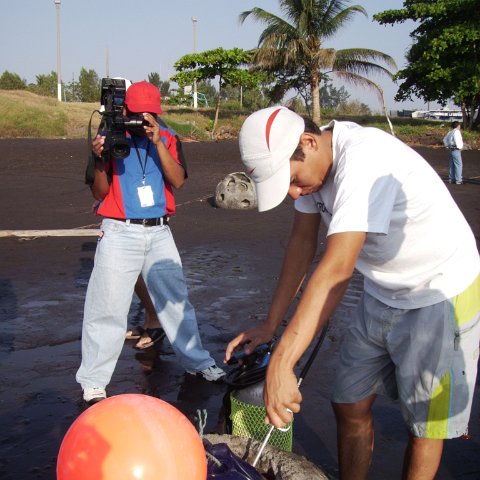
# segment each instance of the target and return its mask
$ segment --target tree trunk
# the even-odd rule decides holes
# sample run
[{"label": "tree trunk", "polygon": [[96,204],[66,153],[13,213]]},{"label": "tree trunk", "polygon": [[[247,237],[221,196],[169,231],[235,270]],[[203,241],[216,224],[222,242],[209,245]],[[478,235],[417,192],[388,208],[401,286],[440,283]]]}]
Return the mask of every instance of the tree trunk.
[{"label": "tree trunk", "polygon": [[476,130],[479,127],[480,123],[480,96],[476,96],[473,101],[472,104],[472,130]]},{"label": "tree trunk", "polygon": [[466,102],[462,102],[461,107],[462,115],[463,119],[462,126],[465,129],[470,130],[472,125],[472,121],[471,117],[470,112],[465,103]]},{"label": "tree trunk", "polygon": [[476,114],[475,119],[473,122],[473,124],[472,129],[475,130],[480,126],[480,108],[478,105],[475,109]]},{"label": "tree trunk", "polygon": [[215,137],[215,133],[218,121],[220,105],[220,95],[217,100],[216,105],[214,121],[212,129],[212,133],[211,135],[213,140]]},{"label": "tree trunk", "polygon": [[395,134],[393,126],[390,119],[385,101],[385,99],[383,89],[382,90],[379,86],[379,89],[382,105],[386,119],[389,125],[392,136],[395,136]]},{"label": "tree trunk", "polygon": [[219,84],[219,88],[217,100],[216,104],[214,121],[212,129],[211,138],[215,140],[215,133],[218,121],[219,113],[221,98],[221,90],[222,80],[220,77]]},{"label": "tree trunk", "polygon": [[313,120],[316,124],[320,126],[321,122],[320,98],[320,90],[319,92],[320,82],[317,74],[312,78],[311,83],[311,94],[312,102]]}]

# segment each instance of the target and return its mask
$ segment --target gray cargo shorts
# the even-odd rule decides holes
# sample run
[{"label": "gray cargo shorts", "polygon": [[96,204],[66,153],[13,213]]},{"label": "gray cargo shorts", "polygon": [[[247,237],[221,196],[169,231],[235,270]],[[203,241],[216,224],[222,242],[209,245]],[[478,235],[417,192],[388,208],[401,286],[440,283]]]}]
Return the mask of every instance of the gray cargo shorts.
[{"label": "gray cargo shorts", "polygon": [[351,325],[346,334],[341,347],[338,367],[332,397],[334,403],[355,403],[372,395],[383,394],[399,401],[403,417],[413,435],[422,438],[444,439],[459,437],[467,432],[470,413],[476,378],[480,337],[480,276],[465,292],[451,299],[423,308],[408,310],[389,307],[366,293],[362,297]]}]

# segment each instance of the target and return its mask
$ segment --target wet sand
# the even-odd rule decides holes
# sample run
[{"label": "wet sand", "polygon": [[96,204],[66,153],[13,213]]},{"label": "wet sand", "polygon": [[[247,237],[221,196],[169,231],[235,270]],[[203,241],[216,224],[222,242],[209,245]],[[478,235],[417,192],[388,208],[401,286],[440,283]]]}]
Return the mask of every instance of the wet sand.
[{"label": "wet sand", "polygon": [[[0,316],[2,331],[0,338],[0,479],[54,479],[57,453],[64,433],[84,408],[74,376],[80,361],[80,336],[84,296],[93,261],[96,242],[94,237],[52,237],[34,239],[0,238]],[[228,173],[242,170],[236,142],[184,144],[190,176],[185,187],[177,193],[177,214],[171,224],[183,261],[192,303],[196,308],[203,342],[218,362],[222,362],[225,345],[237,332],[254,324],[265,317],[291,226],[292,207],[290,200],[271,212],[221,210],[211,206],[216,184]],[[83,180],[87,142],[79,140],[0,140],[1,151],[0,164],[0,229],[63,229],[98,225],[99,219],[90,213],[91,195]],[[222,426],[221,405],[227,387],[211,384],[185,374],[177,362],[170,346],[165,340],[157,349],[139,352],[126,342],[108,390],[110,395],[125,393],[146,393],[170,402],[194,421],[197,409],[206,409],[208,414],[206,432],[218,431]],[[328,397],[340,340],[361,289],[362,277],[355,275],[348,293],[331,324],[327,338],[312,368],[302,386],[303,408],[294,420],[294,451],[307,457],[334,477],[337,469],[335,424]],[[376,444],[370,479],[400,478],[401,464],[407,437],[397,405],[379,397],[375,407]],[[438,479],[480,479],[480,383],[478,379],[470,425],[470,438],[446,442]],[[464,186],[448,186],[480,241],[480,152],[464,152],[464,174],[468,181]],[[447,174],[447,155],[443,150],[419,149],[444,179]],[[140,324],[144,318],[135,299],[128,319],[131,325]]]}]

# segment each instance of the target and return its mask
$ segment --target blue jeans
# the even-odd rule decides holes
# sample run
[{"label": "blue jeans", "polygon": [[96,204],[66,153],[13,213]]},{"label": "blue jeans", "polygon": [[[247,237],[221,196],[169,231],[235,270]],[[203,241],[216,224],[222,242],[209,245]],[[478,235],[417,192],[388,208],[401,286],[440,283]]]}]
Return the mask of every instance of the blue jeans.
[{"label": "blue jeans", "polygon": [[141,272],[144,279],[161,323],[182,366],[188,371],[200,371],[216,363],[202,345],[194,309],[189,300],[180,257],[169,226],[147,227],[104,218],[101,229],[103,234],[99,237],[95,258],[94,266],[88,285],[85,302],[82,335],[82,361],[76,377],[83,389],[89,387],[104,387],[109,383],[124,343],[128,315],[136,281]]},{"label": "blue jeans", "polygon": [[460,149],[453,149],[449,151],[449,181],[456,183],[462,182],[462,166],[463,168],[461,153]]}]

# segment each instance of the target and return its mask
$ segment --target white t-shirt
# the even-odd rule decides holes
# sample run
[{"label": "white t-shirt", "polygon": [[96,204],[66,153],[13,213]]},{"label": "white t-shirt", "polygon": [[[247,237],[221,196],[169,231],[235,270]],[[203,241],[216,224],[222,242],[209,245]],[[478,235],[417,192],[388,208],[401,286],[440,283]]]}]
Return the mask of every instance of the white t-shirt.
[{"label": "white t-shirt", "polygon": [[387,305],[398,308],[418,308],[436,303],[459,294],[469,286],[480,272],[480,260],[472,231],[441,179],[425,160],[412,149],[391,135],[378,129],[361,127],[353,122],[332,122],[327,128],[333,126],[333,164],[328,179],[320,191],[297,199],[294,208],[303,213],[320,213],[328,228],[328,235],[341,232],[358,231],[367,232],[366,240],[355,267],[365,276],[364,288],[367,292]]},{"label": "white t-shirt", "polygon": [[443,143],[446,148],[451,149],[463,149],[463,139],[460,130],[457,128],[451,130],[447,133],[443,139]]}]

